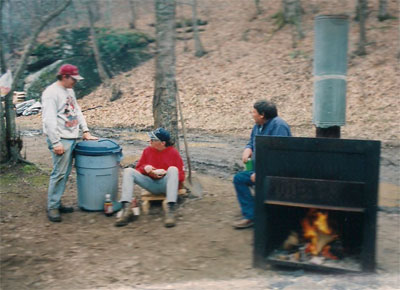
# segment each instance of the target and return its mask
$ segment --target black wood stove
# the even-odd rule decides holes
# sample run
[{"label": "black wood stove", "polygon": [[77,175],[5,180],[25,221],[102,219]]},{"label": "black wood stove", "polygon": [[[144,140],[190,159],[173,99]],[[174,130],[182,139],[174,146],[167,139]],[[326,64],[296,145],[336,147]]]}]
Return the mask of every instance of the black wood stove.
[{"label": "black wood stove", "polygon": [[[316,138],[275,137],[257,136],[256,141],[256,182],[254,244],[253,262],[255,267],[263,267],[267,264],[282,266],[299,267],[304,269],[352,272],[374,271],[376,266],[375,258],[377,205],[377,197],[379,173],[380,141],[374,141]],[[321,226],[321,219],[330,230],[329,232]],[[308,228],[312,228],[312,232],[308,234]]]}]

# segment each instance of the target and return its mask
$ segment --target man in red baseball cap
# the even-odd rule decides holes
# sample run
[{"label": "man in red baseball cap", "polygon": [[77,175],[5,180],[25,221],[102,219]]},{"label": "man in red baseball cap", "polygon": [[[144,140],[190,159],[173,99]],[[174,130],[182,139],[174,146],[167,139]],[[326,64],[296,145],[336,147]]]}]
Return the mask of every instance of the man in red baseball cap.
[{"label": "man in red baseball cap", "polygon": [[57,81],[46,88],[42,95],[42,111],[43,131],[47,138],[48,147],[52,153],[53,167],[49,182],[47,212],[49,220],[53,222],[61,222],[61,213],[73,212],[73,207],[66,207],[61,204],[61,198],[65,190],[66,183],[72,168],[73,151],[78,138],[80,129],[82,130],[82,138],[85,140],[97,140],[98,138],[91,135],[87,125],[85,119],[77,102],[73,88],[77,81],[84,79],[80,75],[77,67],[70,64],[66,64],[61,66],[57,74]]},{"label": "man in red baseball cap", "polygon": [[60,67],[57,75],[60,76],[70,76],[77,81],[83,80],[84,79],[81,75],[80,77],[78,69],[76,66],[69,64],[65,64]]}]

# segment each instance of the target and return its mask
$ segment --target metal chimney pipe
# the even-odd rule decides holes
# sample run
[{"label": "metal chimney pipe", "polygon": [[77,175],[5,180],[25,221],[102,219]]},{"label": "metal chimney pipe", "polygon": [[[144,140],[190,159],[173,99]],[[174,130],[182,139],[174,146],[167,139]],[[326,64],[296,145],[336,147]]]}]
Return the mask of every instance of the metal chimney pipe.
[{"label": "metal chimney pipe", "polygon": [[313,123],[316,127],[316,137],[323,137],[340,138],[340,126],[345,125],[346,102],[346,85],[347,63],[348,34],[349,26],[348,15],[320,15],[315,18],[314,32],[315,30],[314,53],[314,89],[313,112]]}]

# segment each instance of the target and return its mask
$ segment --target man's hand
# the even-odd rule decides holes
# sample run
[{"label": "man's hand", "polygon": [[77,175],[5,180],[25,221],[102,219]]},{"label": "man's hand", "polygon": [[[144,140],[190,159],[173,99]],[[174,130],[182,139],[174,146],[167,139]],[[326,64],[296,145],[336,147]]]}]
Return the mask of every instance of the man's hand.
[{"label": "man's hand", "polygon": [[93,136],[89,133],[91,132],[84,132],[82,136],[83,140],[98,140],[98,137]]},{"label": "man's hand", "polygon": [[252,149],[248,148],[247,148],[243,151],[242,158],[243,163],[246,163],[248,160],[252,155]]},{"label": "man's hand", "polygon": [[153,173],[157,174],[157,175],[162,177],[162,176],[166,175],[167,171],[163,169],[157,169],[153,170]]},{"label": "man's hand", "polygon": [[163,178],[166,174],[166,171],[163,169],[157,169],[150,165],[146,165],[144,168],[144,170],[148,175],[150,177],[154,179],[159,179]]},{"label": "man's hand", "polygon": [[154,169],[156,169],[154,167],[150,165],[146,165],[144,168],[144,170],[147,174],[151,174],[149,173]]},{"label": "man's hand", "polygon": [[56,155],[60,155],[64,154],[65,150],[62,144],[58,145],[54,147],[53,146],[53,151]]},{"label": "man's hand", "polygon": [[251,180],[254,184],[256,181],[256,175],[254,172],[250,177]]},{"label": "man's hand", "polygon": [[148,176],[154,179],[160,179],[164,177],[164,175],[160,175],[153,171],[152,170],[149,174],[148,172]]}]

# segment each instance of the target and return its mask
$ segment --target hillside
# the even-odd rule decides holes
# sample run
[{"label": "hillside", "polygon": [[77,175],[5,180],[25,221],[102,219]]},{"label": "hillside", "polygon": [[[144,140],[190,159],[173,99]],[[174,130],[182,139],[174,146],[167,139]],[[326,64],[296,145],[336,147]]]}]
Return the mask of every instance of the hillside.
[{"label": "hillside", "polygon": [[[189,51],[184,53],[184,42],[178,40],[176,50],[177,59],[176,74],[186,123],[189,130],[205,130],[210,132],[246,136],[253,123],[250,114],[254,100],[267,97],[277,103],[279,113],[291,126],[295,136],[315,136],[315,129],[312,123],[313,79],[312,71],[313,45],[313,18],[319,14],[349,14],[351,18],[349,41],[346,126],[342,127],[342,138],[378,139],[390,144],[399,144],[399,69],[396,55],[398,51],[398,19],[381,22],[376,20],[378,1],[370,2],[369,7],[371,12],[367,21],[368,55],[364,57],[357,57],[352,54],[358,42],[358,23],[353,20],[356,1],[302,1],[305,12],[302,24],[307,37],[297,44],[297,48],[292,48],[292,29],[289,25],[278,31],[271,16],[280,10],[280,1],[260,1],[264,12],[256,18],[254,1],[235,0],[227,1],[204,0],[199,2],[199,18],[209,21],[201,35],[201,40],[208,54],[201,58],[193,57],[193,42],[188,41]],[[103,87],[80,100],[82,109],[86,110],[85,115],[90,126],[103,127],[124,127],[147,128],[152,126],[152,99],[154,87],[154,59],[127,73],[115,77],[113,81],[120,84],[124,96],[113,102],[108,102],[108,94]],[[139,30],[148,31],[154,29],[148,25],[154,21],[150,10],[139,17]],[[397,11],[396,0],[388,1],[388,10],[393,14]],[[188,14],[189,8],[178,7],[177,17]]]}]

